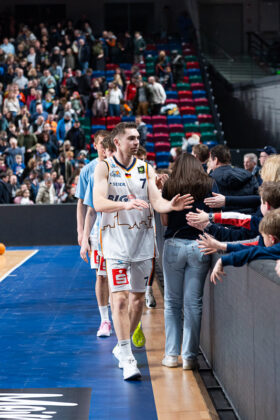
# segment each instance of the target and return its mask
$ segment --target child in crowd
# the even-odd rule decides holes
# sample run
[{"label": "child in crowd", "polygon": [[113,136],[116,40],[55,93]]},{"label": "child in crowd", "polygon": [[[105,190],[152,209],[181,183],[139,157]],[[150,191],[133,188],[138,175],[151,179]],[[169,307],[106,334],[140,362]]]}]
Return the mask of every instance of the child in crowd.
[{"label": "child in crowd", "polygon": [[17,154],[15,158],[15,162],[12,167],[13,172],[17,177],[20,182],[22,175],[25,168],[25,166],[23,162],[22,161],[22,155]]},{"label": "child in crowd", "polygon": [[223,268],[228,265],[239,267],[253,260],[260,259],[265,259],[278,260],[280,257],[280,209],[270,211],[266,214],[260,223],[259,230],[263,238],[264,246],[256,246],[250,247],[242,246],[242,251],[240,248],[240,244],[225,244],[226,250],[231,253],[222,257],[216,262],[209,280],[215,284],[217,279],[221,281],[224,274],[225,274]]}]

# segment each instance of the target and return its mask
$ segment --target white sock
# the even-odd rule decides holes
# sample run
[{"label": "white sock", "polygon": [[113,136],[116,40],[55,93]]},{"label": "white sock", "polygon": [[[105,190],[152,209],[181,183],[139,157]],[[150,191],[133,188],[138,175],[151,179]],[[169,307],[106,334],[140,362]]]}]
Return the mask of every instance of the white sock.
[{"label": "white sock", "polygon": [[126,359],[132,357],[133,357],[132,351],[131,348],[131,343],[130,339],[126,340],[120,340],[119,339],[118,344],[120,351],[120,358],[122,359]]},{"label": "white sock", "polygon": [[109,321],[109,316],[108,307],[107,305],[105,306],[100,306],[98,307],[99,309],[100,314],[101,318],[101,322],[108,321]]},{"label": "white sock", "polygon": [[152,293],[152,286],[146,286],[146,294],[148,294]]}]

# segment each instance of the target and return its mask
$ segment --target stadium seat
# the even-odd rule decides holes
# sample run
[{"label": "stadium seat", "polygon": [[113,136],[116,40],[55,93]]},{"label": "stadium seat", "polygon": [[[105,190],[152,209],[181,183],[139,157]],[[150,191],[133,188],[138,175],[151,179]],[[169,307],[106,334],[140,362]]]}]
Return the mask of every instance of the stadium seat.
[{"label": "stadium seat", "polygon": [[217,134],[212,131],[213,132],[205,132],[201,133],[201,141],[204,143],[210,141],[217,141],[216,135]]},{"label": "stadium seat", "polygon": [[189,91],[190,89],[190,85],[189,83],[181,82],[179,83],[177,83],[176,87],[178,91]]},{"label": "stadium seat", "polygon": [[164,152],[169,152],[170,148],[170,143],[168,142],[158,142],[156,143],[155,144],[155,149],[154,149],[157,155],[158,152],[166,151]]},{"label": "stadium seat", "polygon": [[189,83],[189,76],[185,75],[183,78],[183,83]]},{"label": "stadium seat", "polygon": [[198,57],[194,55],[185,55],[184,58],[185,62],[196,62],[198,61]]},{"label": "stadium seat", "polygon": [[196,112],[198,114],[210,114],[211,112],[210,107],[206,106],[195,106]]},{"label": "stadium seat", "polygon": [[150,132],[152,135],[153,131],[153,125],[151,124],[147,124],[146,122],[147,126],[147,130],[149,134]]},{"label": "stadium seat", "polygon": [[131,70],[132,64],[128,63],[122,63],[118,66],[122,69],[125,70]]},{"label": "stadium seat", "polygon": [[179,99],[187,98],[192,99],[192,92],[190,91],[178,91],[178,95]]},{"label": "stadium seat", "polygon": [[115,123],[111,123],[113,124],[107,124],[106,129],[109,131],[113,130],[117,124]]},{"label": "stadium seat", "polygon": [[192,98],[180,98],[179,101],[179,107],[186,106],[190,106],[190,107],[194,106],[194,102]]},{"label": "stadium seat", "polygon": [[170,142],[177,141],[182,141],[182,139],[184,136],[183,132],[174,132],[170,133]]},{"label": "stadium seat", "polygon": [[191,68],[187,69],[187,74],[189,77],[192,76],[197,75],[201,75],[201,73],[200,69],[196,68]]},{"label": "stadium seat", "polygon": [[154,124],[153,127],[153,131],[154,135],[156,133],[168,133],[168,125],[166,124]]},{"label": "stadium seat", "polygon": [[167,100],[168,99],[177,99],[178,97],[178,92],[176,91],[166,91]]},{"label": "stadium seat", "polygon": [[158,116],[152,116],[152,124],[163,124],[165,125],[167,121],[166,116],[160,115],[156,115]]},{"label": "stadium seat", "polygon": [[184,123],[184,132],[200,132],[201,130],[201,128],[197,122],[197,124],[193,123]]},{"label": "stadium seat", "polygon": [[198,118],[199,123],[205,123],[212,122],[213,120],[213,118],[211,114],[200,114],[199,113]]},{"label": "stadium seat", "polygon": [[108,63],[107,65],[106,63],[106,67],[105,65],[107,71],[110,70],[114,70],[119,67],[118,64],[112,63]]},{"label": "stadium seat", "polygon": [[142,116],[141,118],[143,119],[141,120],[147,124],[151,124],[152,119],[151,118],[150,116]]},{"label": "stadium seat", "polygon": [[197,115],[195,114],[185,114],[181,113],[184,114],[181,116],[185,118],[183,119],[182,120],[183,124],[194,123],[198,122],[197,121]]},{"label": "stadium seat", "polygon": [[[195,107],[191,106],[180,106],[180,111],[181,115],[195,115],[196,113]],[[195,117],[195,121],[197,119],[196,115]]]},{"label": "stadium seat", "polygon": [[152,161],[155,162],[156,158],[156,154],[153,152],[148,152],[147,155],[147,159],[148,161]]},{"label": "stadium seat", "polygon": [[150,133],[148,133],[146,137],[146,141],[149,142],[153,142],[154,140],[154,135]]},{"label": "stadium seat", "polygon": [[[157,162],[157,169],[164,169],[169,167],[169,161],[170,160],[166,161]],[[169,157],[170,159],[170,154]]]},{"label": "stadium seat", "polygon": [[170,115],[172,116],[167,116],[167,123],[170,124],[182,124],[182,120],[181,115],[175,115],[177,116]]},{"label": "stadium seat", "polygon": [[146,47],[146,51],[156,51],[156,49],[157,49],[155,44],[147,44]]},{"label": "stadium seat", "polygon": [[146,142],[145,147],[147,152],[154,152],[155,150],[155,144],[152,142]]},{"label": "stadium seat", "polygon": [[92,117],[91,123],[95,125],[105,125],[106,123],[106,118],[104,117]]},{"label": "stadium seat", "polygon": [[108,125],[113,124],[111,125],[115,124],[115,125],[119,123],[120,121],[121,123],[121,117],[113,116],[108,116],[106,120],[107,124]]},{"label": "stadium seat", "polygon": [[196,90],[192,92],[192,95],[193,99],[202,98],[206,97],[206,91],[204,90]]},{"label": "stadium seat", "polygon": [[170,133],[183,132],[184,129],[183,124],[170,124],[168,127]]},{"label": "stadium seat", "polygon": [[93,70],[92,75],[93,79],[94,78],[104,77],[105,75],[105,71],[103,71]]},{"label": "stadium seat", "polygon": [[122,116],[121,119],[122,122],[135,122],[135,116]]},{"label": "stadium seat", "polygon": [[201,123],[200,125],[199,123],[200,132],[203,133],[203,132],[207,132],[211,131],[215,129],[215,125],[212,123]]},{"label": "stadium seat", "polygon": [[202,83],[203,81],[201,75],[190,75],[189,78],[188,77],[190,83]]},{"label": "stadium seat", "polygon": [[174,104],[178,106],[179,102],[179,100],[174,98],[171,99],[170,97],[170,99],[166,99],[165,105]]},{"label": "stadium seat", "polygon": [[194,98],[194,102],[195,106],[209,106],[209,103],[207,98],[205,97],[203,98]]},{"label": "stadium seat", "polygon": [[161,151],[157,153],[156,154],[156,161],[158,165],[158,162],[168,162],[170,158],[170,154],[169,151]]},{"label": "stadium seat", "polygon": [[197,82],[195,83],[191,83],[190,86],[192,91],[197,90],[205,90],[205,85],[203,83],[199,83]]},{"label": "stadium seat", "polygon": [[206,140],[208,141],[204,141],[203,144],[207,145],[209,149],[210,149],[218,144],[217,140]]},{"label": "stadium seat", "polygon": [[200,66],[199,62],[195,61],[197,62],[187,62],[186,65],[187,69],[199,69],[200,67]]},{"label": "stadium seat", "polygon": [[105,76],[108,77],[108,76],[111,77],[115,75],[115,70],[106,70]]},{"label": "stadium seat", "polygon": [[168,142],[169,140],[169,134],[167,133],[155,133],[153,136],[153,140],[155,143],[160,142]]},{"label": "stadium seat", "polygon": [[100,130],[106,130],[106,126],[104,125],[92,125],[91,130],[93,134]]}]

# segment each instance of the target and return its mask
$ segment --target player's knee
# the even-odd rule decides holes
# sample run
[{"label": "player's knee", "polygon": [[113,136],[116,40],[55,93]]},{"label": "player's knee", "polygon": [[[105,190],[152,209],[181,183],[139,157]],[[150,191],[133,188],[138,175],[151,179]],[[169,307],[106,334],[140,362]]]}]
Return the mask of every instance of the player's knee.
[{"label": "player's knee", "polygon": [[114,296],[113,304],[114,306],[114,311],[123,312],[128,310],[128,300],[127,296],[123,295],[117,295],[119,296]]}]

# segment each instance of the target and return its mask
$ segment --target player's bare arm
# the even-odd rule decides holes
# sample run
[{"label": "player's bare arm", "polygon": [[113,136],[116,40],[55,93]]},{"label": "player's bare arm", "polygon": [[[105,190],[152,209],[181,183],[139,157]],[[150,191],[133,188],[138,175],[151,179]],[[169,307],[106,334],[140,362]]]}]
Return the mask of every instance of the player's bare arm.
[{"label": "player's bare arm", "polygon": [[95,209],[89,206],[88,206],[85,220],[84,229],[81,246],[80,253],[81,258],[86,262],[88,262],[87,255],[90,251],[89,237],[97,216]]},{"label": "player's bare arm", "polygon": [[77,228],[78,240],[78,244],[81,246],[84,228],[85,217],[86,217],[87,206],[83,204],[83,200],[82,199],[78,199],[77,208]]},{"label": "player's bare arm", "polygon": [[94,200],[94,207],[97,212],[104,212],[111,213],[116,212],[122,210],[141,209],[149,207],[148,203],[143,200],[137,199],[126,202],[121,202],[109,200],[107,197],[108,195],[108,168],[105,162],[100,162],[97,166],[94,173]]},{"label": "player's bare arm", "polygon": [[148,164],[148,174],[149,178],[148,183],[148,187],[149,199],[151,203],[153,208],[159,213],[168,213],[172,211],[181,211],[185,209],[190,209],[194,201],[193,197],[189,194],[183,195],[184,196],[177,195],[170,201],[163,198],[159,190],[156,185],[156,175],[154,169]]}]

